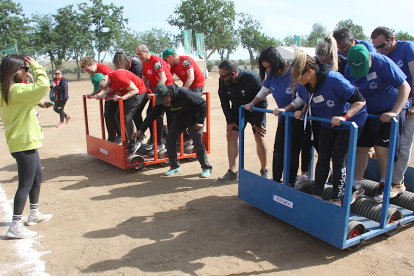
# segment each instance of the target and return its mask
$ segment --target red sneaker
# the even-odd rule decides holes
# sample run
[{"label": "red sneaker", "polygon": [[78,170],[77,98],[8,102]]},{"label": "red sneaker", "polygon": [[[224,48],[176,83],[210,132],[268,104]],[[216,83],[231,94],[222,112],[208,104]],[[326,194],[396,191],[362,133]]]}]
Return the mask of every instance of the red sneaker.
[{"label": "red sneaker", "polygon": [[62,122],[60,122],[57,126],[57,128],[63,127],[66,125]]},{"label": "red sneaker", "polygon": [[66,124],[68,124],[68,123],[71,118],[71,116],[69,115],[67,115],[66,120]]}]

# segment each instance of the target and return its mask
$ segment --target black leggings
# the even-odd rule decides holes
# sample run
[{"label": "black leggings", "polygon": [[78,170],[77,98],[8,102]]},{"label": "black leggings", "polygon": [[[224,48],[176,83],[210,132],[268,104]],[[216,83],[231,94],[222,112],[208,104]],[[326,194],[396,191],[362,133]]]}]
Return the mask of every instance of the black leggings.
[{"label": "black leggings", "polygon": [[65,100],[60,100],[55,102],[54,109],[54,111],[60,115],[60,122],[62,122],[63,124],[65,117],[66,119],[67,115],[64,111],[64,108],[66,103],[68,99],[63,99]]},{"label": "black leggings", "polygon": [[30,203],[33,204],[37,204],[39,201],[39,197],[42,179],[42,171],[41,164],[39,156],[37,149],[12,153],[11,154],[16,160],[18,168],[18,188],[15,195],[14,202],[14,215],[22,215],[28,195],[29,195]]}]

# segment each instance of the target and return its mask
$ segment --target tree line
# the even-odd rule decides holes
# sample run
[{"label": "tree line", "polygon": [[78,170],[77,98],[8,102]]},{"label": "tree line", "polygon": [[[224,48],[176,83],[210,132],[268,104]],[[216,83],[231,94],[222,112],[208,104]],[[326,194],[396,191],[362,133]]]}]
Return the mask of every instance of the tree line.
[{"label": "tree line", "polygon": [[[128,19],[123,16],[124,7],[111,4],[105,5],[102,0],[90,0],[90,5],[87,3],[73,4],[60,8],[53,14],[33,14],[29,17],[24,16],[21,4],[8,0],[0,0],[0,51],[16,43],[19,47],[20,54],[36,57],[45,56],[49,58],[53,68],[61,67],[64,61],[74,59],[79,66],[79,62],[84,56],[97,57],[101,63],[107,55],[112,55],[119,50],[134,57],[136,47],[140,44],[146,44],[153,53],[160,54],[165,48],[174,46],[183,40],[182,34],[174,35],[161,28],[155,28],[142,32],[137,32],[128,28]],[[248,51],[251,65],[253,69],[258,55],[262,50],[270,46],[276,47],[281,45],[288,46],[293,45],[294,35],[288,36],[281,40],[269,36],[262,32],[261,23],[249,14],[235,12],[234,1],[230,0],[182,0],[166,20],[171,26],[175,26],[181,31],[191,28],[194,42],[196,33],[204,33],[205,60],[208,60],[216,51],[220,56],[221,60],[229,59],[230,54],[234,53],[239,45]],[[301,47],[315,47],[319,39],[327,36],[327,28],[320,23],[314,23],[310,35],[301,35]],[[355,38],[365,40],[370,39],[363,33],[363,27],[348,19],[339,22],[336,27],[346,27],[352,30]],[[402,40],[414,40],[412,36],[405,31],[394,32],[397,39]],[[78,80],[80,77],[80,69],[77,65]]]}]

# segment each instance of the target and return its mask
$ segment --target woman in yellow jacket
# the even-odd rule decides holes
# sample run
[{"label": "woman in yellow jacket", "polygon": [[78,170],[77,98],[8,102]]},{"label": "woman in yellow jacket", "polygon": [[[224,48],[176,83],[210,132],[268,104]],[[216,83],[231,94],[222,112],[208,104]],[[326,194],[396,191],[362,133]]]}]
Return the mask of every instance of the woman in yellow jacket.
[{"label": "woman in yellow jacket", "polygon": [[[22,225],[22,215],[27,199],[28,194],[30,201],[30,213],[26,225],[34,225],[40,222],[50,220],[53,215],[40,213],[38,209],[39,196],[42,178],[42,170],[39,156],[37,148],[41,147],[41,141],[43,138],[43,132],[38,122],[33,107],[38,104],[49,90],[49,81],[45,71],[33,58],[10,54],[5,57],[1,63],[0,68],[0,117],[4,125],[6,139],[11,155],[16,159],[18,170],[18,175],[19,181],[14,200],[14,209],[12,223],[5,236],[12,238],[29,238],[34,237],[37,233],[29,230]],[[25,76],[29,68],[27,63],[34,72],[34,83],[30,84],[18,83],[18,80]]]}]

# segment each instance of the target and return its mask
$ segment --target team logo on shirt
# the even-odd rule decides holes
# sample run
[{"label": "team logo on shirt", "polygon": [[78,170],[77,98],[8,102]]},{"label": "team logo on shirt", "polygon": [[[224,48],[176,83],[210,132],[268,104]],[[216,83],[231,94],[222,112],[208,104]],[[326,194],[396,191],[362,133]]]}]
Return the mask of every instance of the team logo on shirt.
[{"label": "team logo on shirt", "polygon": [[245,95],[245,90],[241,90],[241,92],[243,95],[244,97]]},{"label": "team logo on shirt", "polygon": [[156,61],[153,66],[156,73],[159,69],[163,68],[162,67],[162,65],[161,61]]},{"label": "team logo on shirt", "polygon": [[402,66],[403,68],[403,62],[404,61],[400,60],[396,63],[397,65],[397,66],[401,68]]},{"label": "team logo on shirt", "polygon": [[332,108],[333,106],[334,108],[335,104],[333,100],[327,100],[326,105],[327,103],[327,106]]},{"label": "team logo on shirt", "polygon": [[183,67],[185,68],[191,65],[192,64],[190,60],[188,59],[189,58],[185,59],[181,62]]},{"label": "team logo on shirt", "polygon": [[181,74],[184,75],[185,75],[185,71],[181,71]]},{"label": "team logo on shirt", "polygon": [[147,74],[152,75],[152,70],[148,70]]},{"label": "team logo on shirt", "polygon": [[286,94],[292,94],[292,88],[288,87],[286,90]]},{"label": "team logo on shirt", "polygon": [[378,85],[377,84],[376,82],[371,82],[369,85],[369,89],[376,89]]}]

